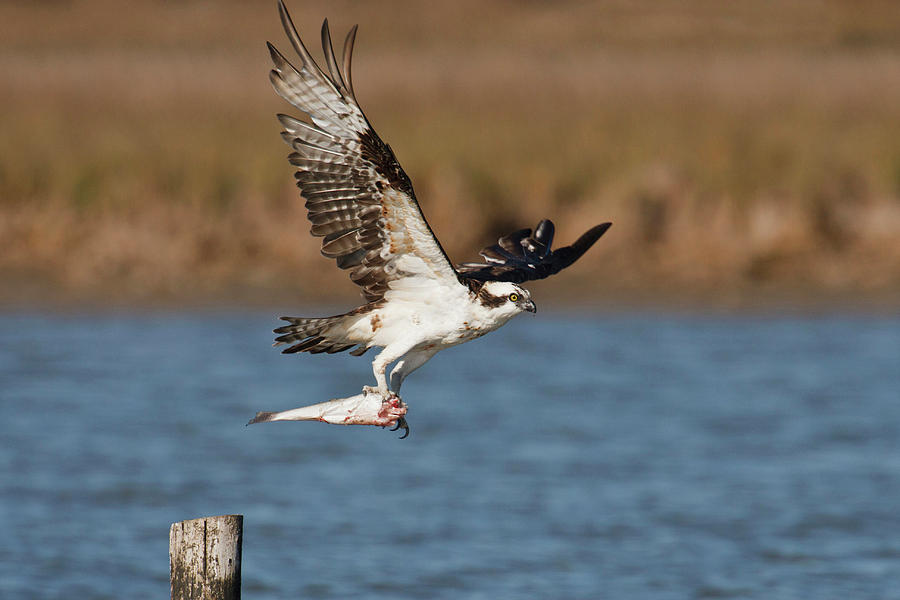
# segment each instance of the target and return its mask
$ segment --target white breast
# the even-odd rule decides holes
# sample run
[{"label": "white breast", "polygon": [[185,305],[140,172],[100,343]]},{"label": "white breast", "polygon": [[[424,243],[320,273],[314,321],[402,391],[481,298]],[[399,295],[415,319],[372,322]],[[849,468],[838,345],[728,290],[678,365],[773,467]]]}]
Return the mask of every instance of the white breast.
[{"label": "white breast", "polygon": [[353,338],[366,340],[371,344],[383,347],[403,341],[419,346],[434,344],[441,347],[449,347],[481,336],[501,326],[508,320],[509,316],[498,320],[496,312],[485,307],[475,300],[466,287],[460,284],[435,286],[433,279],[406,278],[392,283],[391,288],[385,295],[385,305],[359,319],[352,328]]}]

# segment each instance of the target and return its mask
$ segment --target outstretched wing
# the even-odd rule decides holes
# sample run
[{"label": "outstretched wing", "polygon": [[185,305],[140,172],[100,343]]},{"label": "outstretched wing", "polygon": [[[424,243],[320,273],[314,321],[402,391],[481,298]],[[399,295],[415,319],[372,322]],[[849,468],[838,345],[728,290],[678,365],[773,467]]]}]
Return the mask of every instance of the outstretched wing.
[{"label": "outstretched wing", "polygon": [[542,220],[535,229],[533,236],[531,229],[523,229],[500,238],[497,244],[484,248],[479,254],[485,259],[485,263],[464,263],[456,266],[457,271],[463,277],[484,281],[506,281],[516,283],[545,278],[556,273],[572,264],[586,252],[610,227],[612,223],[603,223],[590,229],[571,245],[551,251],[551,246],[554,234],[554,224],[549,220]]},{"label": "outstretched wing", "polygon": [[439,283],[458,281],[457,273],[428,225],[415,198],[412,186],[390,148],[376,134],[357,103],[350,77],[351,58],[357,27],[349,32],[343,50],[343,69],[337,65],[327,21],[323,23],[321,40],[329,73],[324,72],[312,58],[300,38],[283,3],[279,0],[279,12],[286,33],[302,64],[296,68],[272,45],[268,44],[274,67],[269,76],[277,93],[308,117],[309,122],[282,114],[277,116],[284,128],[281,136],[294,149],[288,160],[299,169],[294,176],[306,202],[312,235],[324,238],[321,251],[324,256],[335,259],[339,267],[350,271],[351,280],[361,286],[365,299],[370,302],[381,299],[393,281],[410,277],[423,278]]}]

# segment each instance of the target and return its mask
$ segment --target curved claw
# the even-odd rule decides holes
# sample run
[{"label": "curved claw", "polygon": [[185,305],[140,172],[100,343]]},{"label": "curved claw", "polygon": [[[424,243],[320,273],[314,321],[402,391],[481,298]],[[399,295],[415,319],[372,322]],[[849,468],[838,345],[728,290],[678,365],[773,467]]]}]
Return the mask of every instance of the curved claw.
[{"label": "curved claw", "polygon": [[405,439],[410,434],[410,429],[406,420],[404,416],[399,418],[395,426],[389,431],[396,431],[402,428],[404,429],[404,434],[398,439]]}]

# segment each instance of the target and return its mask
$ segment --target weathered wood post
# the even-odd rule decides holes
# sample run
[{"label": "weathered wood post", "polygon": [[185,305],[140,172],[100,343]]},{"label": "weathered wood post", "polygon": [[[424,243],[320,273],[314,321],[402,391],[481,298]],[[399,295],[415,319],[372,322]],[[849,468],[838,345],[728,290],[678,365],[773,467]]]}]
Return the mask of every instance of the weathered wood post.
[{"label": "weathered wood post", "polygon": [[226,515],[196,519],[173,523],[170,529],[170,579],[172,600],[240,600],[241,578],[242,515]]}]

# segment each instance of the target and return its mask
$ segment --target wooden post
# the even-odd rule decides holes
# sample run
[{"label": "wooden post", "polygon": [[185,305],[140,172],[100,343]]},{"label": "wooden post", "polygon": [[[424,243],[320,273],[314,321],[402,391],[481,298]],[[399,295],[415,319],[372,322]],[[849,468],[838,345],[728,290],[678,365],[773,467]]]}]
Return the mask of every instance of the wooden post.
[{"label": "wooden post", "polygon": [[240,600],[241,578],[242,515],[225,515],[184,521],[172,524],[170,530],[170,579],[172,600]]}]

